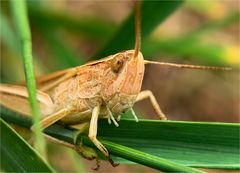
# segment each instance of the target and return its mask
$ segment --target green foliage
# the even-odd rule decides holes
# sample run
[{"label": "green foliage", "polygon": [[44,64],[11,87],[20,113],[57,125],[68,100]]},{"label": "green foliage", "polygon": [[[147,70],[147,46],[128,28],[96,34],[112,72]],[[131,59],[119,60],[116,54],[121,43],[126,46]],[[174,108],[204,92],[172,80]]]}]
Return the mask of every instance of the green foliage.
[{"label": "green foliage", "polygon": [[[240,169],[239,156],[239,131],[240,125],[231,123],[219,123],[197,122],[166,121],[142,120],[137,123],[132,120],[121,120],[119,128],[117,128],[113,125],[109,125],[105,119],[99,121],[98,137],[100,140],[107,148],[112,155],[151,167],[157,169],[167,171],[173,171],[187,169],[183,172],[190,171],[195,171],[182,166],[183,165],[192,167],[203,168],[226,169]],[[45,132],[50,135],[58,139],[71,143],[73,143],[73,137],[76,131],[75,129],[69,129],[57,124],[46,129]],[[2,117],[7,121],[29,128],[31,125],[31,121],[4,109],[3,109]],[[88,138],[84,134],[78,137],[78,142],[83,141],[84,144],[88,146],[94,147]],[[116,158],[115,161],[126,163],[126,160]]]},{"label": "green foliage", "polygon": [[43,7],[33,1],[29,3],[29,9],[30,19],[33,23],[33,24],[44,27],[49,30],[48,28],[50,24],[52,28],[59,28],[63,27],[80,35],[89,38],[96,39],[96,41],[102,41],[109,37],[112,33],[114,28],[116,27],[114,23],[110,23],[102,19],[96,18],[98,19],[92,18],[79,18],[72,18],[72,16],[68,16],[64,11],[59,12],[47,10]]},{"label": "green foliage", "polygon": [[[239,124],[191,122],[169,121],[154,121],[142,120],[138,123],[131,120],[122,120],[118,129],[112,125],[108,125],[106,120],[100,120],[98,135],[100,140],[107,148],[114,157],[115,162],[126,163],[133,162],[145,165],[159,170],[166,171],[199,172],[197,170],[188,167],[223,169],[240,169],[239,156]],[[118,27],[112,23],[107,23],[101,19],[77,19],[60,12],[53,12],[31,2],[30,19],[35,28],[44,39],[44,43],[50,47],[49,51],[53,54],[54,64],[53,70],[80,65],[86,61],[79,56],[71,46],[67,44],[66,40],[59,32],[59,28],[64,27],[67,31],[72,31],[79,37],[83,37],[94,40],[101,46],[106,43],[91,59],[97,59],[127,49],[133,49],[135,37],[134,24],[134,12]],[[156,39],[149,38],[150,33],[179,7],[183,1],[143,1],[142,6],[142,50],[145,57],[148,58],[158,55],[159,50],[160,52],[177,56],[180,58],[193,57],[200,60],[203,64],[212,64],[223,65],[227,63],[222,59],[223,50],[221,46],[201,42],[202,35],[211,33],[236,22],[239,17],[239,13],[234,12],[225,18],[202,26],[191,32],[177,38],[167,38]],[[0,164],[6,170],[13,171],[17,171],[22,168],[20,166],[26,167],[26,170],[39,170],[46,173],[53,170],[43,161],[39,155],[18,136],[1,120],[1,151],[7,159]],[[13,12],[21,42],[21,50],[24,56],[24,62],[27,84],[29,91],[31,104],[35,115],[39,114],[36,103],[36,89],[32,61],[32,53],[31,36],[24,1],[11,1]],[[7,21],[5,15],[0,10],[1,28],[1,39],[7,48],[19,53],[18,42]],[[45,130],[45,132],[59,139],[72,143],[75,129],[71,129],[58,125],[54,125]],[[1,117],[6,121],[29,128],[32,121],[1,109]],[[82,140],[85,145],[95,147],[84,134],[78,140]],[[39,140],[40,130],[36,130],[39,142],[43,142],[40,136]],[[26,154],[33,156],[33,164]],[[34,116],[34,123],[39,121],[38,116]],[[13,168],[8,163],[15,163]],[[42,58],[38,59],[47,64]],[[34,166],[39,165],[39,168]]]},{"label": "green foliage", "polygon": [[[141,34],[142,40],[144,40],[153,30],[157,25],[165,20],[168,16],[174,12],[179,5],[184,1],[180,0],[177,0],[179,1],[143,1],[141,8],[142,17]],[[96,59],[110,55],[120,51],[125,50],[134,49],[135,38],[134,19],[134,10],[133,12],[127,20],[120,27],[118,31],[111,39],[102,50],[101,50],[94,56],[92,56]]]},{"label": "green foliage", "polygon": [[218,44],[208,43],[204,42],[201,40],[203,36],[208,36],[214,32],[232,25],[237,22],[240,16],[240,12],[233,11],[225,17],[208,23],[197,28],[190,32],[177,37],[172,37],[168,38],[167,36],[163,36],[158,39],[153,38],[149,38],[143,41],[142,47],[143,47],[142,51],[144,55],[149,55],[146,58],[152,57],[159,52],[165,55],[173,55],[179,58],[184,59],[193,59],[203,64],[210,65],[224,65],[228,64],[228,63],[224,54],[224,47]]},{"label": "green foliage", "polygon": [[53,170],[36,151],[19,135],[5,122],[0,118],[1,136],[1,143],[0,147],[1,159],[1,169],[7,172],[54,172]]}]

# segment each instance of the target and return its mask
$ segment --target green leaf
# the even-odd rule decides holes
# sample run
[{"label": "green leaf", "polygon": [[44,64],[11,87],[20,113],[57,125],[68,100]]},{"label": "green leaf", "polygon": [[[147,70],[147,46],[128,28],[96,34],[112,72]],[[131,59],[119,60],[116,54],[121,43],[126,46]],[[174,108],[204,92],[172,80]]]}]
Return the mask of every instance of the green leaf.
[{"label": "green leaf", "polygon": [[[175,1],[144,1],[141,6],[141,12],[142,24],[141,35],[143,41],[152,31],[153,31],[155,27],[166,19],[169,15],[173,13],[176,9],[183,1],[182,0],[179,0]],[[135,29],[134,25],[135,21],[134,17],[134,13],[132,13],[129,17],[122,25],[119,29],[118,31],[113,38],[109,41],[105,47],[94,56],[92,56],[96,59],[98,59],[116,53],[120,51],[132,49],[134,48],[135,38]]]},{"label": "green leaf", "polygon": [[[162,159],[173,162],[175,164],[181,164],[186,166],[202,168],[227,169],[240,169],[239,156],[239,131],[240,125],[232,123],[220,123],[198,122],[165,121],[143,120],[137,123],[131,120],[121,120],[119,128],[107,123],[107,120],[104,119],[99,121],[98,137],[112,154],[119,157],[155,168],[162,169],[167,168],[162,165],[165,163]],[[46,133],[59,139],[72,143],[73,140],[74,130],[64,128],[58,125],[54,125],[46,129]],[[5,111],[3,115],[6,120],[26,127],[30,126],[31,121],[19,116],[14,116],[10,113]],[[83,135],[79,140],[83,139],[87,145],[92,146],[88,139]],[[135,156],[134,153],[138,153]]]},{"label": "green leaf", "polygon": [[1,169],[7,172],[54,172],[53,170],[43,159],[29,144],[25,142],[23,138],[16,133],[9,125],[0,118],[1,136],[1,143],[0,147],[1,155]]},{"label": "green leaf", "polygon": [[[193,173],[196,172],[202,172],[195,169],[189,168],[178,164],[146,153],[114,143],[113,143],[109,141],[101,140],[101,141],[107,148],[110,152],[111,153],[129,160],[160,170],[167,171],[176,172],[176,171]],[[47,134],[52,136],[58,139],[71,143],[73,143],[73,138],[76,132],[76,130],[72,130],[66,129],[59,125],[55,124],[47,128],[45,131]],[[8,119],[12,122],[19,122],[17,123],[22,124],[26,127],[30,127],[31,123],[31,121],[25,117],[21,116],[16,116],[11,117],[11,115],[9,116],[2,116],[7,119]],[[95,147],[89,139],[84,135],[78,139],[78,142],[83,141],[83,143],[89,146],[94,147]],[[21,119],[20,121],[18,120]]]},{"label": "green leaf", "polygon": [[106,121],[100,121],[98,135],[104,139],[110,141],[141,151],[163,158],[188,166],[194,167],[209,168],[234,169],[240,169],[239,156],[239,131],[240,125],[231,123],[221,123],[199,122],[164,121],[152,120],[142,120],[137,123],[131,120],[124,120],[120,122],[120,128],[116,128],[113,126],[109,126]]},{"label": "green leaf", "polygon": [[40,112],[38,106],[38,104],[36,98],[36,86],[34,73],[32,53],[32,49],[31,34],[28,20],[26,3],[25,0],[20,0],[16,1],[11,1],[11,5],[14,18],[17,30],[18,30],[19,38],[21,42],[21,46],[24,65],[25,75],[27,87],[28,88],[29,100],[31,107],[33,116],[33,120],[35,125],[36,145],[36,146],[40,152],[40,153],[44,154],[45,152],[45,144],[44,139],[41,133],[41,128],[39,123],[40,119]]}]

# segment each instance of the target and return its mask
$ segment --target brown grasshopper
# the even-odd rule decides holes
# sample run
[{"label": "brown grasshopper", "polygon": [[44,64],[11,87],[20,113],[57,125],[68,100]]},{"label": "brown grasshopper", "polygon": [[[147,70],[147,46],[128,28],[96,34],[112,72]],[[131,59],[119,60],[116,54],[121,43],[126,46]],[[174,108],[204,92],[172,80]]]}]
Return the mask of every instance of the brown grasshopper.
[{"label": "brown grasshopper", "polygon": [[[156,113],[161,120],[166,120],[167,118],[162,112],[152,92],[148,90],[141,91],[142,81],[143,81],[145,64],[156,64],[181,68],[205,69],[216,70],[229,70],[229,68],[219,67],[211,67],[157,62],[144,60],[143,56],[140,50],[141,37],[140,36],[140,6],[137,2],[136,9],[136,34],[135,49],[123,51],[99,60],[88,63],[84,65],[57,72],[41,77],[37,79],[38,88],[37,95],[37,99],[39,103],[41,112],[41,123],[42,130],[60,120],[67,125],[75,125],[85,123],[89,125],[89,138],[95,145],[108,159],[113,166],[117,166],[113,162],[108,151],[97,138],[97,123],[99,118],[107,118],[110,124],[112,122],[118,127],[116,119],[120,120],[121,114],[130,110],[137,122],[139,120],[132,109],[135,103],[145,99],[149,98]],[[0,86],[1,99],[0,103],[4,106],[20,113],[31,116],[31,111],[28,102],[28,95],[26,87],[2,84]],[[89,158],[89,156],[78,148],[76,149],[85,157]],[[90,158],[96,157],[91,156]]]}]

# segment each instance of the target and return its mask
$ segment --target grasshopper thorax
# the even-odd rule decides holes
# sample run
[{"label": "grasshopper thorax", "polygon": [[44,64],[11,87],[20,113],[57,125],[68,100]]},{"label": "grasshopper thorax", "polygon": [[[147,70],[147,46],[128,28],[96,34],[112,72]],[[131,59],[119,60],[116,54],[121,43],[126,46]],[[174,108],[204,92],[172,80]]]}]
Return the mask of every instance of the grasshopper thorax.
[{"label": "grasshopper thorax", "polygon": [[137,95],[141,89],[144,72],[144,61],[142,53],[140,51],[136,57],[134,57],[134,50],[128,50],[112,55],[112,58],[108,60],[108,68],[103,76],[102,91],[101,95],[106,105],[110,110],[116,116],[132,107],[135,101]]}]

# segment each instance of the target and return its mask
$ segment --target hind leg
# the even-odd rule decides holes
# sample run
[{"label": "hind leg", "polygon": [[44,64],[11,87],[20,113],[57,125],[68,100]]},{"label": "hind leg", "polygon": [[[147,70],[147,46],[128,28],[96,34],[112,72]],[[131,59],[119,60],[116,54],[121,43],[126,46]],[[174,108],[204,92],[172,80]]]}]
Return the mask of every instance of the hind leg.
[{"label": "hind leg", "polygon": [[92,160],[96,159],[96,167],[92,169],[96,170],[99,169],[99,162],[98,157],[95,151],[91,148],[86,146],[81,143],[77,145],[72,144],[58,139],[48,135],[44,134],[45,138],[50,141],[72,149],[74,150],[80,155],[84,158],[88,160]]}]

